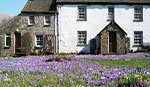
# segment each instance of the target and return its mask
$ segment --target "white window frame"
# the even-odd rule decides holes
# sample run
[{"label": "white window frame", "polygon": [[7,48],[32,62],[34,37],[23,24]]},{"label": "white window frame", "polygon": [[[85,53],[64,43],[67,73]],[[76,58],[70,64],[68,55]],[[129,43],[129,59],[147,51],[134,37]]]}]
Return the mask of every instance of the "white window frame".
[{"label": "white window frame", "polygon": [[[44,44],[44,36],[42,35],[35,35],[35,46],[38,47],[43,47]],[[37,36],[41,36],[43,39],[42,43],[43,45],[38,45],[38,43],[37,42],[41,40],[37,40]]]},{"label": "white window frame", "polygon": [[[49,15],[45,15],[47,16],[44,16],[44,25],[50,25],[51,21],[51,17]],[[48,21],[49,19],[49,23],[46,23],[46,19],[47,21],[46,17],[49,17]]]},{"label": "white window frame", "polygon": [[[35,23],[35,16],[28,16],[28,25],[34,25]],[[30,17],[33,17],[33,24],[31,21]]]},{"label": "white window frame", "polygon": [[135,46],[139,46],[143,45],[143,31],[134,31],[134,44]]},{"label": "white window frame", "polygon": [[137,6],[134,6],[134,21],[140,22],[143,21],[143,6],[139,5],[135,5]]},{"label": "white window frame", "polygon": [[[6,33],[5,36],[5,47],[10,47],[11,45],[11,33]],[[7,45],[7,38],[10,38],[10,45]],[[10,36],[7,35],[10,34]]]},{"label": "white window frame", "polygon": [[[78,31],[77,34],[77,45],[80,46],[85,46],[87,42],[87,31]],[[80,34],[81,33],[83,34]]]},{"label": "white window frame", "polygon": [[87,6],[78,6],[78,19],[76,20],[81,21],[86,21],[87,19]]},{"label": "white window frame", "polygon": [[108,21],[110,21],[114,20],[115,14],[115,7],[113,6],[108,6]]}]

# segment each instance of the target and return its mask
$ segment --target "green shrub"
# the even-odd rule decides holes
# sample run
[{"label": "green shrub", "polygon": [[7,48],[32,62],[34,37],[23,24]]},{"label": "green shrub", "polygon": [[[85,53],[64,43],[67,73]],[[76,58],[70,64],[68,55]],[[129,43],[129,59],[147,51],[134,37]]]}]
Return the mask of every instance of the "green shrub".
[{"label": "green shrub", "polygon": [[[0,57],[2,56],[2,43],[0,42]],[[0,40],[1,41],[1,37],[0,36]]]},{"label": "green shrub", "polygon": [[130,52],[130,38],[128,37],[125,38],[126,48],[126,53]]},{"label": "green shrub", "polygon": [[0,57],[2,56],[1,49],[2,51],[1,42],[0,44]]},{"label": "green shrub", "polygon": [[23,37],[23,46],[24,46],[26,50],[26,54],[29,55],[30,55],[32,47],[32,38],[29,32],[25,33],[24,32],[22,39]]}]

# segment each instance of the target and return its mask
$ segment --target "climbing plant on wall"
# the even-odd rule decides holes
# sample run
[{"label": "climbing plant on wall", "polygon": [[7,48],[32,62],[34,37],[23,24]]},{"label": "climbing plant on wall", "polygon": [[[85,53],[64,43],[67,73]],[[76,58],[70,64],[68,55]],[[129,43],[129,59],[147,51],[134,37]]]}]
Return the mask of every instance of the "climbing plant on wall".
[{"label": "climbing plant on wall", "polygon": [[28,55],[30,55],[32,47],[32,38],[30,33],[29,32],[25,32],[27,33],[24,33],[22,37],[23,41],[23,45],[25,48],[27,56]]}]

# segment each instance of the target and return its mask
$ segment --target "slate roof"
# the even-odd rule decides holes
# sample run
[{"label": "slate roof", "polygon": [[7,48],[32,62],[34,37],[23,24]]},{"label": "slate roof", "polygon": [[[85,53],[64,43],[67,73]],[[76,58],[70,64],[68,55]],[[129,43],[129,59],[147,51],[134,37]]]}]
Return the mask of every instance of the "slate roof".
[{"label": "slate roof", "polygon": [[59,4],[64,3],[111,3],[118,4],[116,3],[121,4],[119,3],[126,4],[150,4],[150,0],[57,0],[57,3],[61,3]]},{"label": "slate roof", "polygon": [[[127,34],[117,23],[113,20],[98,34],[102,33],[105,29],[108,29],[108,26],[111,26],[109,25],[114,26],[114,25],[117,26],[117,28],[121,30],[126,36]],[[114,29],[115,29],[115,28],[114,27]]]},{"label": "slate roof", "polygon": [[39,12],[54,13],[56,10],[56,4],[66,4],[64,3],[73,4],[75,3],[80,4],[85,4],[83,3],[91,4],[95,4],[93,3],[98,4],[96,3],[101,4],[150,4],[150,0],[28,0],[26,4],[22,10],[22,12]]},{"label": "slate roof", "polygon": [[28,0],[26,4],[22,10],[22,12],[50,12],[50,13],[55,11],[56,7],[55,4],[56,0]]}]

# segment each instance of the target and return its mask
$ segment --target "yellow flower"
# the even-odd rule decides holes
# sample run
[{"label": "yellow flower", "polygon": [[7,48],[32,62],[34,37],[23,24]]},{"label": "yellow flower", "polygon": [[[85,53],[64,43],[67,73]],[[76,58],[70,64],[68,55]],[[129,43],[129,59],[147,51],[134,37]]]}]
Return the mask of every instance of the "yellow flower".
[{"label": "yellow flower", "polygon": [[141,76],[138,74],[133,74],[135,75],[133,76],[137,78]]},{"label": "yellow flower", "polygon": [[135,77],[140,80],[142,80],[143,77],[139,74],[134,74],[134,78]]},{"label": "yellow flower", "polygon": [[127,80],[130,78],[126,75],[125,78]]}]

